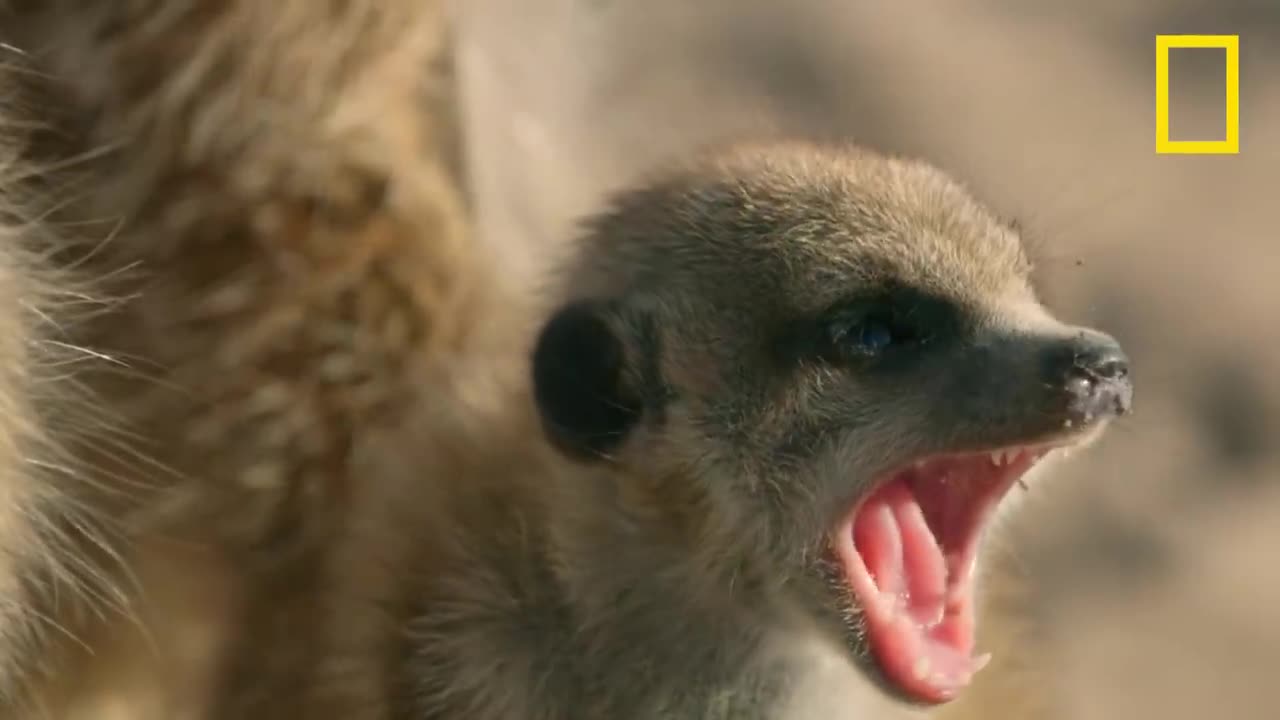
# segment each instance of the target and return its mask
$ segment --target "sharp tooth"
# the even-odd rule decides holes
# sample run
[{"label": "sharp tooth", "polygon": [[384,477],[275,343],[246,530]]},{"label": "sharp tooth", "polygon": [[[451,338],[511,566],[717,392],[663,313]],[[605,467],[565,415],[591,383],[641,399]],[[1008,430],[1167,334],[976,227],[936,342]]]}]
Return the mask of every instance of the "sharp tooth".
[{"label": "sharp tooth", "polygon": [[913,673],[916,678],[920,680],[925,680],[929,679],[932,669],[928,658],[924,657],[920,657],[915,662],[913,668]]},{"label": "sharp tooth", "polygon": [[990,452],[990,458],[993,465],[997,467],[1001,466],[1001,451],[996,451]]}]

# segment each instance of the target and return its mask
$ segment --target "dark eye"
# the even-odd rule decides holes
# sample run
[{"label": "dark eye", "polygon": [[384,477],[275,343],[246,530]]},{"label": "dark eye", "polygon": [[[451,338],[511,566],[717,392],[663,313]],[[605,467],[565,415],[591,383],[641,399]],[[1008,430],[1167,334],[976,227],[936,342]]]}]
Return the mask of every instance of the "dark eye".
[{"label": "dark eye", "polygon": [[829,336],[832,343],[841,355],[852,357],[875,357],[892,347],[907,344],[917,340],[917,334],[911,326],[886,313],[876,313],[866,315],[838,317],[829,325]]}]

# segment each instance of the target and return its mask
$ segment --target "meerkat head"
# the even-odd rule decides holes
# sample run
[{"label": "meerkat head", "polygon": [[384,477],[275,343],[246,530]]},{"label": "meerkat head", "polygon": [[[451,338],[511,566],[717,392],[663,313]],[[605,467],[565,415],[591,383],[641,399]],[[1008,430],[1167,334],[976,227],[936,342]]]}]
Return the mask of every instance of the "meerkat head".
[{"label": "meerkat head", "polygon": [[1015,483],[1049,453],[1094,438],[1110,419],[1129,412],[1132,392],[1126,357],[1110,335],[1056,321],[1037,301],[1029,279],[1030,265],[1017,234],[936,168],[855,149],[781,144],[732,149],[670,172],[625,195],[590,224],[579,260],[568,269],[569,298],[542,329],[533,356],[533,392],[549,439],[572,459],[615,469],[606,476],[665,498],[673,523],[685,529],[689,562],[700,569],[701,581],[765,606],[798,607],[887,692],[914,703],[940,703],[957,696],[983,662],[974,656],[974,568],[981,539],[994,510]]}]

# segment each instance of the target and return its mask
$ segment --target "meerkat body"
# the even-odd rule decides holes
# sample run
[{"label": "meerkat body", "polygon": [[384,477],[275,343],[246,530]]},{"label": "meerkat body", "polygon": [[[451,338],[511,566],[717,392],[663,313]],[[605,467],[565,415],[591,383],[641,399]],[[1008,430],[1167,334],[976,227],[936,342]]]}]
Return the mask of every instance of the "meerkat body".
[{"label": "meerkat body", "polygon": [[[23,49],[50,87],[36,162],[74,165],[80,181],[60,197],[55,219],[80,234],[86,250],[57,260],[78,267],[103,294],[124,299],[70,338],[114,361],[83,376],[128,440],[78,455],[91,470],[83,484],[103,490],[85,502],[112,520],[109,529],[84,539],[123,563],[94,562],[128,598],[113,610],[59,599],[46,611],[75,638],[22,662],[47,669],[34,701],[46,715],[61,717],[119,707],[130,717],[172,717],[209,701],[214,717],[245,717],[258,689],[278,693],[310,655],[306,642],[319,596],[316,575],[351,496],[363,491],[348,462],[369,432],[398,422],[409,386],[422,381],[428,360],[469,320],[456,289],[469,283],[468,233],[446,23],[441,2],[75,1],[7,4],[0,12],[1,39]],[[125,697],[136,691],[159,695],[133,711]]]}]

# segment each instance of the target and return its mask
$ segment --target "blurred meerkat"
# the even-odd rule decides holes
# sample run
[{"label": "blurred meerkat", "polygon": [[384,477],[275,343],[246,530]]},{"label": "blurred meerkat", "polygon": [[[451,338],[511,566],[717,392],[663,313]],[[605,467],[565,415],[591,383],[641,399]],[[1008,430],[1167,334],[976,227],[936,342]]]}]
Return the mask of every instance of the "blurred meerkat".
[{"label": "blurred meerkat", "polygon": [[[1036,300],[1020,238],[942,172],[924,163],[887,158],[864,149],[767,142],[714,153],[627,192],[589,225],[543,323],[508,324],[512,303],[500,299],[457,362],[451,384],[433,389],[418,419],[363,457],[367,476],[385,480],[358,503],[345,548],[334,556],[330,579],[340,587],[322,631],[330,634],[327,665],[311,681],[315,700],[296,716],[360,718],[860,718],[952,701],[967,688],[986,660],[975,653],[976,569],[990,519],[1025,475],[1060,449],[1087,443],[1130,407],[1132,388],[1125,354],[1110,335],[1057,321]],[[499,364],[464,359],[515,357],[504,371]]]},{"label": "blurred meerkat", "polygon": [[[49,126],[32,153],[53,166],[74,157],[84,181],[69,189],[53,216],[96,245],[71,260],[105,295],[127,299],[76,331],[73,341],[116,359],[118,365],[83,377],[130,436],[128,445],[77,457],[93,470],[85,483],[103,489],[90,505],[113,520],[98,539],[122,565],[97,564],[129,598],[120,614],[105,614],[99,605],[50,599],[49,616],[76,638],[43,651],[33,712],[55,717],[175,717],[217,697],[249,697],[259,668],[302,666],[317,597],[316,575],[351,496],[363,490],[348,461],[371,431],[396,424],[430,357],[451,344],[469,314],[455,303],[468,282],[468,224],[445,11],[438,1],[343,2],[230,0],[20,0],[0,5],[0,39],[23,49],[48,85]],[[3,541],[27,549],[28,539]]]}]

